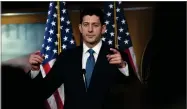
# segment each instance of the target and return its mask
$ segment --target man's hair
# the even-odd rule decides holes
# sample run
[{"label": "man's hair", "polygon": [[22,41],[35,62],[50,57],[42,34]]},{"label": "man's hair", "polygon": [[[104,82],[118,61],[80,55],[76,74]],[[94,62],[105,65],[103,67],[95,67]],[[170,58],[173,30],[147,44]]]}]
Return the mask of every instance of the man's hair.
[{"label": "man's hair", "polygon": [[99,8],[95,8],[91,7],[89,8],[85,8],[81,11],[80,18],[80,25],[82,23],[83,19],[84,16],[89,15],[91,16],[94,15],[98,16],[102,25],[104,25],[104,12]]}]

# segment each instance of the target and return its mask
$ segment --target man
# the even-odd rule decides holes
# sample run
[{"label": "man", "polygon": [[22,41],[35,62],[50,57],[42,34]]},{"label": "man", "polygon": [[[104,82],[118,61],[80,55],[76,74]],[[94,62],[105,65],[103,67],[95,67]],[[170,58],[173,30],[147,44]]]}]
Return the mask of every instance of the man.
[{"label": "man", "polygon": [[[81,14],[81,21],[79,25],[79,29],[82,34],[83,44],[73,49],[70,49],[62,52],[58,57],[52,68],[48,74],[44,79],[37,79],[36,84],[35,84],[37,88],[36,93],[38,93],[42,100],[46,99],[62,84],[64,84],[65,98],[64,109],[107,109],[112,108],[116,109],[123,108],[123,96],[120,98],[115,96],[117,91],[119,91],[119,87],[123,87],[129,78],[134,77],[127,57],[127,54],[121,53],[116,49],[110,48],[101,41],[102,35],[105,31],[106,27],[104,24],[104,14],[101,9],[95,8],[89,8],[83,10]],[[36,54],[31,54],[29,61],[32,66],[31,74],[35,76],[38,75],[36,78],[38,78],[39,69],[39,66],[43,61],[42,57]]]}]

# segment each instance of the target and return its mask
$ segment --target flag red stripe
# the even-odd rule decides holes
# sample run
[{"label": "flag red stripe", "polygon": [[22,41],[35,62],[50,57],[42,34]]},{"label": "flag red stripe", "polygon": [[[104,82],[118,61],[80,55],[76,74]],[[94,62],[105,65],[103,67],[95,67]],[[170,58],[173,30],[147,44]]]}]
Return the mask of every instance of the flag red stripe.
[{"label": "flag red stripe", "polygon": [[58,109],[63,109],[63,104],[61,98],[60,99],[60,95],[57,89],[54,93],[54,95]]},{"label": "flag red stripe", "polygon": [[[63,109],[63,105],[62,101],[60,97],[60,95],[57,89],[53,94],[57,105],[57,109]],[[47,74],[45,75],[47,75],[51,68],[48,62],[47,64],[43,65],[44,72]],[[47,104],[49,105],[48,102]],[[47,105],[47,107],[48,107],[48,106]]]},{"label": "flag red stripe", "polygon": [[135,66],[132,58],[129,50],[130,49],[126,49],[124,52],[128,54],[128,57],[131,65],[135,73],[136,73]]},{"label": "flag red stripe", "polygon": [[46,99],[44,103],[45,103],[45,109],[51,109],[51,108],[48,102],[47,101]]},{"label": "flag red stripe", "polygon": [[47,75],[51,68],[49,64],[50,63],[45,63],[47,64],[43,65],[43,68],[46,75]]}]

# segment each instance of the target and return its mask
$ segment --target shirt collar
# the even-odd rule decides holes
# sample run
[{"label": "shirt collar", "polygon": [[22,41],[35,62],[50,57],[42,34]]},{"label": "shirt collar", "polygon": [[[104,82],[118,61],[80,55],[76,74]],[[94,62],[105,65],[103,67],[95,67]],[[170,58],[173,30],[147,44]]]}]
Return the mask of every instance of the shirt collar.
[{"label": "shirt collar", "polygon": [[[92,48],[94,50],[96,54],[99,54],[99,52],[101,48],[102,44],[102,40],[100,40],[98,44]],[[91,48],[87,47],[87,46],[83,41],[83,52],[84,54],[88,52],[87,51]]]}]

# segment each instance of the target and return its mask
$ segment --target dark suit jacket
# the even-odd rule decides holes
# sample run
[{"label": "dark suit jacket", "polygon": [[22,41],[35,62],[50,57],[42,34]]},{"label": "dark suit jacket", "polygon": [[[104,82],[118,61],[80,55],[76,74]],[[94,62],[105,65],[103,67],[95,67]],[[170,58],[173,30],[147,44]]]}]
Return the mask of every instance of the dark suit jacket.
[{"label": "dark suit jacket", "polygon": [[124,97],[119,95],[122,90],[121,86],[122,87],[124,87],[127,80],[128,82],[131,77],[134,77],[129,61],[126,54],[123,53],[122,55],[124,59],[128,63],[130,71],[130,75],[131,76],[127,77],[121,73],[116,65],[111,65],[108,61],[106,55],[111,52],[110,51],[108,46],[103,43],[93,72],[90,84],[90,86],[87,90],[87,93],[86,91],[83,78],[82,65],[82,54],[83,48],[82,46],[76,47],[77,48],[67,50],[60,54],[52,68],[48,74],[44,79],[39,79],[37,80],[35,86],[38,86],[36,92],[38,94],[39,94],[41,100],[44,100],[48,98],[58,87],[64,83],[65,97],[64,109],[123,109],[123,101]]}]

